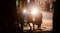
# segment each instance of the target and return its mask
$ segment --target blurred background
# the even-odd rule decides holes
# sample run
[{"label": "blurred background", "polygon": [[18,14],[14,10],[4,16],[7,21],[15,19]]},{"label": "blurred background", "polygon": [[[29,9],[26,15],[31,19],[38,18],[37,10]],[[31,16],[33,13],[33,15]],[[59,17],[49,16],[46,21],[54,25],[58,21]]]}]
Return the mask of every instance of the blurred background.
[{"label": "blurred background", "polygon": [[18,22],[17,20],[19,28],[19,29],[24,32],[29,31],[35,31],[33,32],[37,31],[35,32],[40,31],[53,31],[53,19],[54,7],[53,2],[57,1],[55,0],[16,0],[16,4],[17,12],[18,18],[17,16]]}]

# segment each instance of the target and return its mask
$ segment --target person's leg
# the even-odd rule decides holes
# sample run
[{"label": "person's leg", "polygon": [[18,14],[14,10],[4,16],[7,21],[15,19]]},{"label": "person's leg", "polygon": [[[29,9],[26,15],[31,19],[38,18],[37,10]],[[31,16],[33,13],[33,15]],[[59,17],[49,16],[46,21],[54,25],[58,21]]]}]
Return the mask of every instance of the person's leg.
[{"label": "person's leg", "polygon": [[38,25],[38,29],[41,30],[41,25],[42,24]]}]

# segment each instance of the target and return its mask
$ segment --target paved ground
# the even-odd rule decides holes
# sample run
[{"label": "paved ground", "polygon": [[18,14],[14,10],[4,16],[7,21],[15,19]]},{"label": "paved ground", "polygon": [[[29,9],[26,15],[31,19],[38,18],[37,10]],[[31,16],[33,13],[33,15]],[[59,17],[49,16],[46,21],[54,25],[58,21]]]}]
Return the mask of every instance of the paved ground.
[{"label": "paved ground", "polygon": [[43,31],[50,31],[53,27],[53,13],[51,12],[42,12],[43,14],[43,21],[41,29],[43,29]]},{"label": "paved ground", "polygon": [[51,33],[53,31],[25,31],[27,32],[22,32],[25,33]]}]

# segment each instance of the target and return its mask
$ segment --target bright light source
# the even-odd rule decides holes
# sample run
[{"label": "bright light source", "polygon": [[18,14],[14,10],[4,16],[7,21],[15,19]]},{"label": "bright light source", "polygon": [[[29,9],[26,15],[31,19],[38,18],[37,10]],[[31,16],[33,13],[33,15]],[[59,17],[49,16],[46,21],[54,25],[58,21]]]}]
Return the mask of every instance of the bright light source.
[{"label": "bright light source", "polygon": [[31,14],[34,15],[36,15],[38,13],[38,9],[36,8],[32,8],[31,10]]},{"label": "bright light source", "polygon": [[23,13],[27,15],[28,14],[30,13],[25,9],[24,8]]},{"label": "bright light source", "polygon": [[26,13],[28,11],[24,10],[23,9],[23,13]]},{"label": "bright light source", "polygon": [[29,4],[30,1],[31,0],[27,0]]}]

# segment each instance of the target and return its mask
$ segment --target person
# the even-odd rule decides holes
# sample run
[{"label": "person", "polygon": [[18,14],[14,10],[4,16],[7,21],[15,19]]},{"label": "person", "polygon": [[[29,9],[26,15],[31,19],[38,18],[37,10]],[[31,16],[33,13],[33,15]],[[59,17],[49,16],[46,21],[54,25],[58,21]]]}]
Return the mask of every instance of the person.
[{"label": "person", "polygon": [[[33,19],[32,15],[29,14],[27,18],[28,22],[29,23],[33,23],[34,26],[34,24],[38,25],[38,30],[41,26],[42,22],[42,16],[43,18],[42,13],[37,13],[39,14],[35,16],[35,21],[33,21]],[[33,29],[34,31],[34,28]]]},{"label": "person", "polygon": [[38,29],[41,29],[42,19],[43,15],[42,17],[42,13],[38,13],[38,14],[35,19],[36,19],[34,23],[33,21],[34,24],[38,25]]},{"label": "person", "polygon": [[38,29],[40,27],[41,30],[42,19],[43,17],[41,12],[39,16],[40,16],[40,17],[38,21],[39,21],[38,24]]}]

